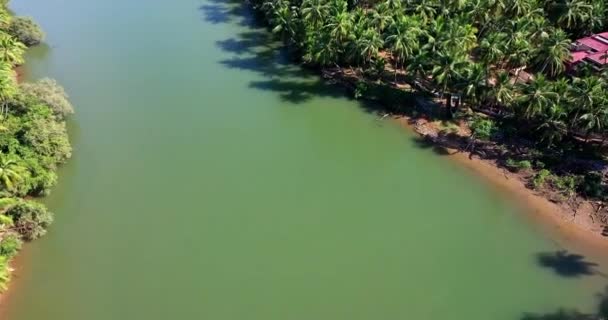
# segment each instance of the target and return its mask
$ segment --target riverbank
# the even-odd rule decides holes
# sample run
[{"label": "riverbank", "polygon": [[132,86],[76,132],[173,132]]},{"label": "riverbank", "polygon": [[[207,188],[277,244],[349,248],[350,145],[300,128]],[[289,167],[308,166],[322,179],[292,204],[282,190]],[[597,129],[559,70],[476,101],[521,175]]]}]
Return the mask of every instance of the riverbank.
[{"label": "riverbank", "polygon": [[[511,19],[527,18],[517,9],[493,22],[490,29],[469,13],[475,11],[481,13],[490,9],[470,3],[446,10],[447,6],[439,5],[443,12],[423,19],[414,4],[397,2],[351,4],[346,2],[321,4],[316,16],[309,15],[310,3],[249,1],[260,17],[284,42],[296,60],[319,71],[330,82],[344,84],[356,99],[379,101],[383,108],[371,107],[383,115],[392,114],[411,117],[430,122],[417,124],[416,130],[422,134],[421,144],[457,149],[488,160],[501,170],[507,170],[519,178],[532,193],[547,199],[566,213],[557,216],[571,217],[574,223],[591,232],[608,236],[608,205],[608,165],[604,133],[606,104],[603,98],[608,90],[608,80],[596,74],[566,74],[564,64],[568,57],[568,47],[563,48],[564,56],[553,59],[556,63],[550,67],[545,52],[548,44],[540,34],[560,32],[560,44],[572,43],[567,39],[569,28],[543,25],[541,33],[522,28],[520,35],[527,34],[533,41],[525,43],[526,52],[532,52],[531,61],[512,61],[522,49],[505,47],[495,54],[489,48],[498,48],[496,41],[512,30]],[[538,7],[541,18],[551,20],[555,12]],[[454,39],[460,39],[462,46],[455,45]],[[433,20],[451,23],[428,23]]]},{"label": "riverbank", "polygon": [[405,128],[411,130],[421,138],[428,142],[434,143],[434,147],[442,148],[436,152],[479,177],[486,183],[512,201],[526,214],[537,223],[543,224],[549,232],[558,232],[564,239],[577,242],[588,246],[591,250],[599,252],[608,249],[608,239],[602,235],[604,225],[598,221],[592,219],[594,209],[588,201],[582,201],[576,213],[568,204],[550,201],[545,195],[527,187],[526,176],[520,173],[515,173],[501,167],[496,161],[480,158],[476,154],[447,146],[448,143],[436,143],[430,137],[438,135],[440,130],[424,118],[416,118],[405,115],[393,115],[393,119]]},{"label": "riverbank", "polygon": [[[421,145],[435,149],[436,153],[444,156],[473,172],[510,197],[526,211],[537,216],[536,220],[558,230],[567,237],[580,239],[591,246],[604,249],[608,248],[608,237],[604,236],[606,224],[596,216],[603,207],[595,208],[594,201],[575,196],[573,201],[564,198],[562,194],[548,186],[538,190],[533,189],[530,182],[538,172],[532,169],[517,172],[509,170],[504,165],[506,156],[489,155],[502,146],[498,144],[485,143],[474,137],[466,121],[458,120],[446,126],[446,119],[440,116],[442,106],[430,96],[426,95],[406,85],[395,87],[383,82],[372,82],[350,69],[333,68],[318,70],[329,85],[338,84],[344,86],[354,97],[380,104],[371,109],[383,117],[390,115],[405,127],[409,128],[419,135]],[[469,148],[477,144],[478,148]]]},{"label": "riverbank", "polygon": [[0,293],[8,289],[11,278],[15,275],[14,271],[20,263],[19,252],[24,244],[44,236],[54,217],[45,205],[36,200],[48,195],[57,182],[57,169],[71,157],[72,150],[67,131],[66,119],[74,112],[65,90],[54,80],[46,78],[33,82],[22,82],[26,50],[43,42],[44,34],[40,27],[32,18],[13,15],[4,2],[0,8],[4,21],[0,29],[0,35],[5,53],[0,62],[0,77],[4,81],[0,91],[2,98],[2,111],[0,115],[0,249]]}]

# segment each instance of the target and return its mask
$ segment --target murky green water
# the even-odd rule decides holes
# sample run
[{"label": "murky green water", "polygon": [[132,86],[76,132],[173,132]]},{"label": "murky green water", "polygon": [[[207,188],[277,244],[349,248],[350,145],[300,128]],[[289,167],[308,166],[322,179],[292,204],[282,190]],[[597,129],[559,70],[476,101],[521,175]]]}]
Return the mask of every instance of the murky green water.
[{"label": "murky green water", "polygon": [[78,111],[71,128],[75,150],[73,160],[62,169],[60,184],[46,201],[58,217],[49,235],[27,248],[20,274],[6,307],[8,320],[115,320],[124,319],[303,320],[456,319],[479,320],[521,319],[525,313],[550,313],[564,307],[593,312],[607,282],[600,273],[602,265],[590,268],[585,262],[600,262],[601,256],[567,256],[539,263],[538,254],[554,254],[559,246],[492,191],[465,172],[429,150],[421,149],[410,135],[391,121],[380,121],[361,107],[286,61],[263,28],[254,27],[247,9],[218,0],[117,0],[95,1],[67,0],[14,0],[12,7],[19,13],[34,16],[48,33],[48,46],[35,49],[29,54],[28,77],[53,76],[66,86]]}]

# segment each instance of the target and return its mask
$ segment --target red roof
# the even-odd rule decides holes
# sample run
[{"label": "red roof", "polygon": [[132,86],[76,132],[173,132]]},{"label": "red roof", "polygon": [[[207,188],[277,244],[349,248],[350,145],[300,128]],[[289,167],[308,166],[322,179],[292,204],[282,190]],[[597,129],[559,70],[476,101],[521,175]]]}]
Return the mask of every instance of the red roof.
[{"label": "red roof", "polygon": [[577,42],[586,46],[598,52],[604,52],[608,51],[608,44],[602,42],[592,37],[586,37],[588,38],[584,38],[577,40]]},{"label": "red roof", "polygon": [[571,57],[569,61],[570,63],[574,63],[578,62],[582,60],[590,54],[584,51],[578,51],[576,52],[571,52]]},{"label": "red roof", "polygon": [[600,65],[604,65],[607,64],[608,60],[608,53],[604,52],[600,52],[592,54],[591,54],[586,57],[588,59]]}]

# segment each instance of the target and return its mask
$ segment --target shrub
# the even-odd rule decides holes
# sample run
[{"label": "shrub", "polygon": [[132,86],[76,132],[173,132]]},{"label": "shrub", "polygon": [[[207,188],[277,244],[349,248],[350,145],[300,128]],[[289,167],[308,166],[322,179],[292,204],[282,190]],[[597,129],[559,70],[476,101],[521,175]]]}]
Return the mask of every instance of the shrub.
[{"label": "shrub", "polygon": [[11,22],[8,29],[8,33],[27,46],[32,46],[37,45],[44,39],[44,34],[42,30],[36,22],[32,18],[28,17],[14,17]]},{"label": "shrub", "polygon": [[604,197],[606,193],[605,188],[602,183],[602,174],[599,172],[589,172],[584,176],[581,187],[582,191],[587,197],[596,198],[600,198],[600,199]]},{"label": "shrub", "polygon": [[567,175],[569,176],[563,176],[561,177],[557,176],[553,177],[552,182],[553,180],[553,185],[561,192],[566,194],[571,195],[576,191],[579,181],[578,177],[571,175]]},{"label": "shrub", "polygon": [[10,279],[10,274],[11,272],[8,260],[8,258],[3,256],[0,256],[0,292],[4,291],[7,289],[8,283]]},{"label": "shrub", "polygon": [[8,232],[10,233],[5,234],[0,241],[0,255],[10,258],[14,257],[18,253],[21,248],[23,243],[21,239],[19,234],[12,232]]},{"label": "shrub", "polygon": [[361,82],[358,82],[355,89],[354,94],[355,99],[359,99],[364,97],[369,88],[365,81],[359,81]]},{"label": "shrub", "polygon": [[15,225],[15,229],[20,233],[24,240],[29,241],[39,238],[45,234],[47,229],[53,221],[53,216],[44,205],[31,201],[22,201],[9,209],[5,214],[13,219]]},{"label": "shrub", "polygon": [[484,140],[489,140],[497,132],[497,128],[495,122],[490,119],[477,117],[470,122],[470,127],[474,135],[478,138]]},{"label": "shrub", "polygon": [[25,83],[21,85],[23,93],[30,96],[44,104],[48,105],[56,116],[60,119],[63,119],[70,114],[74,113],[73,107],[69,101],[68,96],[63,87],[60,86],[54,79],[45,78],[33,83]]},{"label": "shrub", "polygon": [[532,168],[532,166],[531,162],[527,160],[523,160],[519,161],[509,158],[506,162],[506,166],[511,169],[515,171],[527,170]]},{"label": "shrub", "polygon": [[535,176],[532,181],[533,186],[536,190],[544,186],[547,180],[551,175],[550,171],[546,169],[541,169]]},{"label": "shrub", "polygon": [[67,160],[71,155],[72,150],[68,138],[67,130],[65,124],[57,122],[52,119],[37,117],[27,123],[26,127],[26,131],[23,136],[24,143],[32,148],[33,151],[40,156],[48,156],[55,160],[56,163],[61,163]]}]

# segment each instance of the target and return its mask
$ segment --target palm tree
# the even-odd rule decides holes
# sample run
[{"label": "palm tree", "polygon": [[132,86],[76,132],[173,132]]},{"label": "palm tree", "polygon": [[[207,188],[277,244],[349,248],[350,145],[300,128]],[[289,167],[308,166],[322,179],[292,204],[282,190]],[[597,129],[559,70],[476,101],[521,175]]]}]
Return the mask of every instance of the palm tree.
[{"label": "palm tree", "polygon": [[442,40],[444,48],[458,47],[465,51],[469,51],[477,46],[477,39],[476,35],[478,30],[470,24],[464,22],[467,20],[461,17],[461,18],[451,20],[446,26],[448,30],[442,30],[442,35],[446,36]]},{"label": "palm tree", "polygon": [[559,0],[549,4],[549,11],[550,15],[556,18],[558,25],[563,28],[570,29],[576,28],[586,22],[593,14],[593,6],[584,0]]},{"label": "palm tree", "polygon": [[279,0],[272,4],[272,12],[270,22],[274,27],[272,30],[274,33],[279,34],[285,39],[287,39],[292,43],[297,43],[297,32],[295,27],[296,23],[293,12],[290,7],[288,1]]},{"label": "palm tree", "polygon": [[24,62],[23,55],[25,51],[26,46],[11,36],[7,34],[0,34],[0,61],[8,63],[12,65],[19,65]]},{"label": "palm tree", "polygon": [[407,68],[410,75],[414,78],[418,78],[427,79],[427,73],[429,70],[430,60],[429,56],[426,51],[419,51],[418,54],[412,56],[409,61]]},{"label": "palm tree", "polygon": [[540,72],[542,72],[554,77],[565,71],[565,62],[569,59],[571,42],[567,37],[566,33],[559,29],[553,29],[549,34],[544,37],[539,49],[536,51],[536,64]]},{"label": "palm tree", "polygon": [[0,27],[2,30],[6,30],[9,26],[11,22],[11,17],[9,13],[8,13],[6,9],[2,8],[1,10],[0,8]]},{"label": "palm tree", "polygon": [[557,103],[559,96],[555,91],[554,93],[551,83],[541,74],[539,74],[529,83],[520,84],[519,87],[521,95],[517,98],[517,104],[523,108],[523,116],[528,119],[531,119],[543,114],[543,112],[553,107],[553,105]]},{"label": "palm tree", "polygon": [[435,65],[432,71],[433,80],[437,86],[441,87],[441,94],[446,100],[446,109],[451,117],[452,108],[449,108],[450,104],[451,95],[455,93],[453,90],[462,85],[470,71],[471,66],[471,62],[468,57],[464,52],[453,49],[441,51],[436,54]]},{"label": "palm tree", "polygon": [[588,140],[590,136],[593,132],[602,132],[602,128],[608,123],[608,108],[606,108],[606,103],[601,104],[603,105],[598,105],[582,114],[578,119],[586,133],[585,140]]},{"label": "palm tree", "polygon": [[14,73],[12,69],[12,65],[5,62],[0,62],[0,116],[3,117],[8,113],[8,102],[18,91],[18,89]]},{"label": "palm tree", "polygon": [[512,17],[519,17],[527,15],[530,12],[535,8],[537,4],[536,1],[532,0],[511,0],[508,6],[507,5],[507,10],[508,14]]},{"label": "palm tree", "polygon": [[419,27],[420,23],[409,16],[402,16],[401,18],[395,21],[391,27],[391,35],[386,38],[387,44],[396,61],[395,72],[395,82],[396,80],[397,70],[399,67],[403,69],[406,60],[410,58],[419,48],[419,37],[423,32]]},{"label": "palm tree", "polygon": [[301,8],[301,12],[304,23],[306,26],[310,26],[313,30],[323,24],[324,19],[328,16],[329,6],[326,0],[303,0]]},{"label": "palm tree", "polygon": [[433,64],[435,65],[431,72],[435,83],[442,88],[442,93],[445,94],[459,82],[463,79],[470,65],[468,58],[464,53],[454,49],[452,50],[439,51]]},{"label": "palm tree", "polygon": [[10,279],[10,266],[8,261],[8,257],[0,256],[0,292],[7,290],[8,286],[8,283]]},{"label": "palm tree", "polygon": [[462,90],[464,94],[466,99],[473,105],[477,105],[481,99],[483,94],[487,89],[487,67],[480,63],[472,63],[469,68],[465,69],[466,74],[464,76],[465,80],[462,84]]},{"label": "palm tree", "polygon": [[371,22],[370,20],[371,25],[376,27],[381,34],[385,29],[393,23],[393,18],[390,12],[391,9],[383,3],[374,8],[376,9],[370,9],[369,13],[371,16]]},{"label": "palm tree", "polygon": [[22,180],[25,169],[16,159],[14,156],[4,155],[6,154],[0,154],[0,184],[8,191],[12,191],[14,188],[14,183]]},{"label": "palm tree", "polygon": [[329,29],[329,33],[336,42],[342,46],[347,42],[352,32],[353,21],[353,17],[350,13],[346,12],[340,12],[335,16],[331,17],[332,21],[324,28]]},{"label": "palm tree", "polygon": [[570,87],[566,95],[570,98],[572,107],[570,129],[571,129],[578,123],[580,114],[589,112],[597,108],[599,103],[604,99],[605,92],[603,89],[603,82],[599,77],[593,76],[582,78],[574,78]]},{"label": "palm tree", "polygon": [[406,10],[406,12],[415,14],[421,18],[423,23],[427,23],[434,20],[435,16],[437,15],[437,11],[436,6],[432,1],[425,1],[423,0],[412,6]]},{"label": "palm tree", "polygon": [[515,98],[515,93],[511,84],[511,78],[508,72],[502,71],[496,75],[494,83],[485,94],[484,99],[489,106],[494,107],[511,107],[513,102]]},{"label": "palm tree", "polygon": [[488,36],[482,39],[479,46],[480,52],[480,56],[482,60],[485,64],[489,66],[499,64],[501,64],[505,59],[507,49],[505,44],[507,36],[505,33],[497,32],[495,33],[488,34]]},{"label": "palm tree", "polygon": [[384,42],[381,36],[375,28],[369,28],[365,29],[359,28],[355,33],[355,39],[354,44],[351,49],[350,55],[353,61],[360,63],[366,64],[378,56],[379,50],[384,46]]}]

